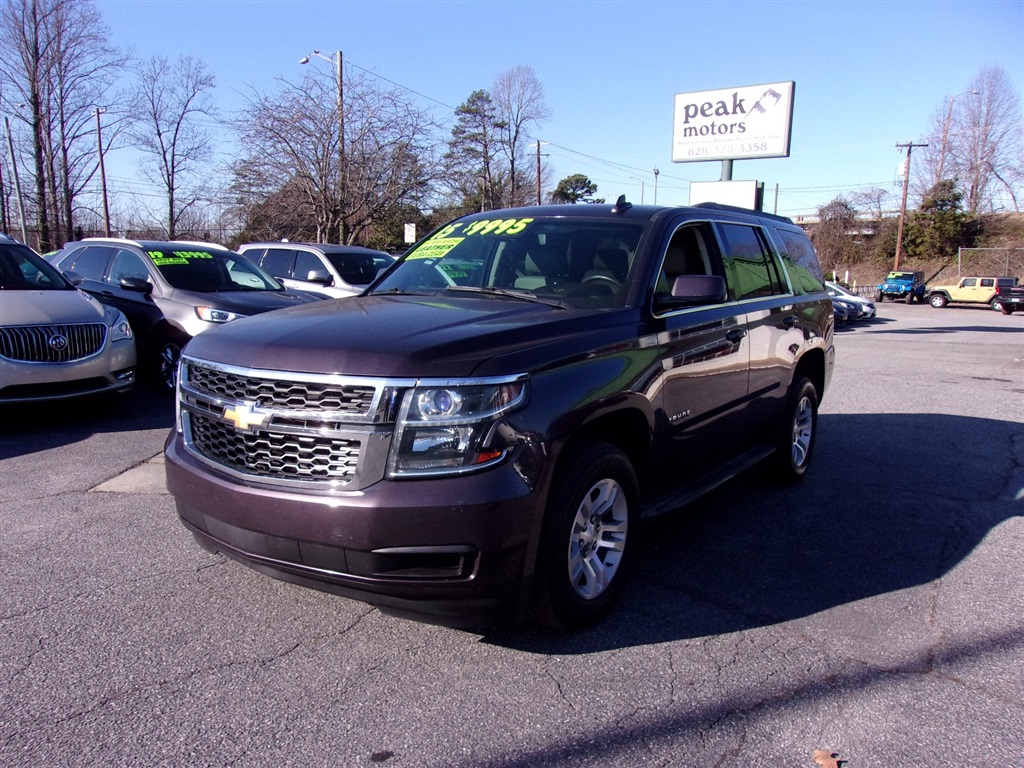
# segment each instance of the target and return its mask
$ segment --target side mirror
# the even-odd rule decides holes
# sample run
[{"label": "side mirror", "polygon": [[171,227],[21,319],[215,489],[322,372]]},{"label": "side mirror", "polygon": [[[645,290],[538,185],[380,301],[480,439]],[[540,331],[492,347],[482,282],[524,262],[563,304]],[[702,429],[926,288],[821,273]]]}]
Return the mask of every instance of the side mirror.
[{"label": "side mirror", "polygon": [[664,311],[690,306],[721,303],[727,299],[727,286],[724,278],[713,275],[681,275],[676,277],[672,287],[671,294],[657,294],[655,298],[655,308]]},{"label": "side mirror", "polygon": [[74,271],[65,271],[62,272],[64,276],[72,285],[77,286],[81,285],[84,281],[84,277],[78,273]]},{"label": "side mirror", "polygon": [[142,293],[148,295],[152,293],[153,287],[151,283],[143,278],[126,276],[120,278],[119,285],[126,290]]},{"label": "side mirror", "polygon": [[306,281],[316,283],[321,285],[328,286],[333,283],[333,279],[327,270],[319,269],[309,271],[306,277]]}]

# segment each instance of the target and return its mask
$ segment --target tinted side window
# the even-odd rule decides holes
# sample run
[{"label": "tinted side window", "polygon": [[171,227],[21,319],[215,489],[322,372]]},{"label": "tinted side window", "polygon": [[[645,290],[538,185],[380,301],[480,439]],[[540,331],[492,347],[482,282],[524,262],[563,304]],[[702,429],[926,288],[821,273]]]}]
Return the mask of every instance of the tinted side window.
[{"label": "tinted side window", "polygon": [[296,255],[294,271],[294,279],[306,281],[310,272],[316,270],[325,271],[325,267],[316,255],[305,251],[297,251]]},{"label": "tinted side window", "polygon": [[264,270],[276,277],[285,277],[290,278],[292,275],[292,267],[294,260],[294,251],[291,249],[273,248],[268,248],[266,253],[261,263]]},{"label": "tinted side window", "polygon": [[977,278],[968,278],[963,281],[963,287],[977,287]]},{"label": "tinted side window", "polygon": [[786,249],[783,255],[786,268],[793,285],[794,292],[801,294],[822,291],[824,276],[818,259],[809,238],[805,234],[778,229],[776,231]]},{"label": "tinted side window", "polygon": [[990,278],[983,278],[981,281],[981,287],[994,287],[995,283],[994,279]]},{"label": "tinted side window", "polygon": [[768,296],[782,292],[782,285],[776,264],[762,234],[757,227],[733,224],[719,224],[724,250],[723,258],[725,263],[727,280],[733,299],[740,300]]},{"label": "tinted side window", "polygon": [[89,246],[75,257],[69,269],[76,272],[84,278],[96,281],[102,281],[107,271],[107,267],[114,249],[109,247],[101,246]]},{"label": "tinted side window", "polygon": [[109,282],[118,285],[122,277],[131,277],[149,280],[150,276],[142,257],[132,251],[118,248],[110,273]]}]

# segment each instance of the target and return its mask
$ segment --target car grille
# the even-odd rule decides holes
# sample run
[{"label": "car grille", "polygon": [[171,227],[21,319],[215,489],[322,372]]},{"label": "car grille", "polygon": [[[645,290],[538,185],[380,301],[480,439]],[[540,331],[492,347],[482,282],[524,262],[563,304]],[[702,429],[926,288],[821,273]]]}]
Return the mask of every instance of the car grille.
[{"label": "car grille", "polygon": [[294,435],[269,431],[243,432],[229,425],[205,416],[191,414],[190,421],[193,444],[208,458],[224,466],[270,479],[300,479],[350,482],[357,470],[360,453],[360,441],[312,435]]},{"label": "car grille", "polygon": [[106,326],[102,323],[85,324],[64,324],[25,326],[11,326],[0,328],[0,356],[19,362],[46,363],[67,363],[90,357],[98,353],[103,347],[106,337]]},{"label": "car grille", "polygon": [[[301,485],[309,490],[353,490],[379,480],[383,470],[381,452],[386,453],[392,431],[398,388],[392,383],[376,379],[269,371],[214,364],[183,356],[180,372],[181,421],[188,450],[205,462],[256,483],[285,486]],[[368,459],[367,445],[376,452]]]},{"label": "car grille", "polygon": [[189,385],[198,391],[208,395],[229,400],[250,402],[262,407],[295,410],[331,411],[340,414],[365,416],[373,406],[376,390],[375,386],[343,385],[332,383],[288,380],[249,375],[193,364],[186,368]]}]

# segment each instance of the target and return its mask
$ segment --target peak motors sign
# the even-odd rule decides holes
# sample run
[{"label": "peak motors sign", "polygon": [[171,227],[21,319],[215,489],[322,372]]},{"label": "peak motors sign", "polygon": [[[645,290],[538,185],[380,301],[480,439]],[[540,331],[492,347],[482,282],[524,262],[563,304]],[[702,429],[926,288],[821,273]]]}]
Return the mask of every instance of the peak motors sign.
[{"label": "peak motors sign", "polygon": [[679,94],[675,98],[672,161],[679,162],[782,157],[789,156],[795,82],[779,83]]}]

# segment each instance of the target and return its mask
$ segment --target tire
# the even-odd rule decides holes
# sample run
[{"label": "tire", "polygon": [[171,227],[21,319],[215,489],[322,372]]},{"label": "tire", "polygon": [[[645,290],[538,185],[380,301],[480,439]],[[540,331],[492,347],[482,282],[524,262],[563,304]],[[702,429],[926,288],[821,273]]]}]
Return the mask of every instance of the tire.
[{"label": "tire", "polygon": [[991,308],[996,311],[1003,311],[1003,305],[998,297],[991,300],[990,304]]},{"label": "tire", "polygon": [[1011,315],[1015,312],[1015,307],[1003,304],[1001,304],[1000,309],[1001,313],[1005,315]]},{"label": "tire", "polygon": [[177,381],[177,371],[178,363],[184,343],[174,339],[168,339],[161,344],[157,361],[157,384],[159,388],[168,392],[174,392]]},{"label": "tire", "polygon": [[621,592],[630,555],[628,534],[639,508],[639,492],[635,471],[624,453],[612,445],[600,442],[587,442],[577,447],[559,469],[550,495],[537,559],[534,586],[533,619],[557,630],[574,630],[590,625],[605,615]]},{"label": "tire", "polygon": [[792,384],[784,415],[779,425],[775,441],[776,452],[773,457],[773,475],[779,482],[787,484],[799,481],[806,473],[812,459],[817,430],[818,405],[819,399],[815,386],[810,379],[800,376]]},{"label": "tire", "polygon": [[908,293],[905,298],[905,303],[909,305],[913,303],[914,301],[914,294],[912,293]]},{"label": "tire", "polygon": [[943,294],[934,294],[930,297],[929,302],[933,308],[944,308],[948,302],[946,298]]},{"label": "tire", "polygon": [[881,303],[884,299],[884,294],[880,291],[876,291],[875,298],[876,302],[877,302]]}]

